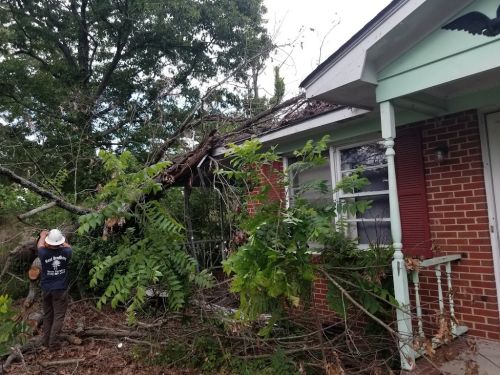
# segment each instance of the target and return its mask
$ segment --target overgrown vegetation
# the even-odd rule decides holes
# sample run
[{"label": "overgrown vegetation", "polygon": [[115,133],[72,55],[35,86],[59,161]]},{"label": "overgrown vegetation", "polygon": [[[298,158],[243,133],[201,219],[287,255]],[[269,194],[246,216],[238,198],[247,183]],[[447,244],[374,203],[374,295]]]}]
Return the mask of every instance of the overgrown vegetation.
[{"label": "overgrown vegetation", "polygon": [[18,318],[16,320],[16,313],[12,307],[12,301],[10,297],[6,295],[0,295],[0,357],[9,353],[12,347],[25,341],[29,332],[28,328],[23,321]]},{"label": "overgrown vegetation", "polygon": [[[260,188],[260,194],[248,190],[245,199],[258,207],[255,215],[241,214],[239,226],[248,235],[248,239],[224,264],[225,271],[234,277],[230,289],[240,295],[239,317],[253,321],[261,314],[270,313],[274,316],[268,327],[288,308],[307,306],[309,293],[318,268],[330,271],[333,277],[351,290],[369,312],[388,316],[391,304],[396,305],[389,284],[385,282],[392,254],[392,248],[375,243],[366,251],[359,250],[355,241],[346,237],[345,224],[346,213],[353,215],[370,209],[370,202],[361,200],[354,202],[333,202],[319,206],[310,203],[304,196],[311,188],[322,194],[332,194],[324,181],[315,181],[302,188],[294,199],[294,204],[287,208],[284,199],[269,199],[269,188]],[[279,158],[273,149],[262,153],[260,142],[253,140],[239,146],[233,145],[230,153],[232,170],[220,170],[218,173],[245,184],[252,180],[256,184],[262,180],[261,172]],[[279,175],[278,182],[284,190],[290,186],[290,176],[325,162],[324,154],[328,141],[327,136],[316,143],[310,141],[301,149],[294,152],[297,161],[282,173],[276,170],[270,172]],[[345,316],[349,306],[338,289],[330,281],[328,298],[331,308],[341,316]],[[370,182],[361,176],[361,170],[344,178],[335,188],[357,192]],[[314,264],[313,252],[322,258],[319,264]]]},{"label": "overgrown vegetation", "polygon": [[[104,185],[96,198],[98,202],[109,203],[104,210],[86,215],[80,217],[80,226],[77,233],[83,235],[95,230],[99,230],[104,226],[112,237],[113,245],[108,248],[104,256],[94,256],[90,283],[91,287],[100,286],[106,288],[97,305],[99,306],[110,301],[112,308],[122,304],[128,305],[129,318],[133,320],[135,311],[145,302],[147,288],[157,288],[168,294],[168,307],[173,310],[184,308],[191,286],[206,288],[213,284],[212,276],[204,270],[197,273],[196,261],[186,253],[186,238],[183,225],[176,221],[165,207],[157,200],[146,201],[143,197],[161,191],[161,184],[153,178],[164,168],[167,162],[160,163],[135,171],[137,164],[131,153],[124,152],[118,157],[109,153],[101,152],[106,171],[113,177]],[[118,233],[112,234],[115,229]]]}]

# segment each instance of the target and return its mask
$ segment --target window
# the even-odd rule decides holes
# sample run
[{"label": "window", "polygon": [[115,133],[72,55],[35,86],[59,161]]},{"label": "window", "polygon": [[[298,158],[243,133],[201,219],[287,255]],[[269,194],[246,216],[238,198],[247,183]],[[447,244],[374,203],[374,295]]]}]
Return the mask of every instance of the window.
[{"label": "window", "polygon": [[[336,148],[331,146],[328,157],[328,162],[322,165],[297,174],[293,178],[293,184],[290,195],[293,205],[293,196],[305,186],[312,181],[324,180],[330,191],[342,178],[351,174],[359,167],[363,168],[362,176],[369,180],[370,184],[359,191],[342,191],[335,194],[322,194],[316,191],[310,191],[301,195],[315,204],[337,201],[345,201],[368,200],[372,202],[370,208],[362,214],[350,215],[343,218],[347,224],[347,232],[350,238],[357,239],[360,248],[368,247],[370,243],[386,244],[391,242],[388,177],[388,173],[384,147],[377,142]],[[292,164],[294,160],[290,159],[288,163]]]},{"label": "window", "polygon": [[[290,177],[292,178],[292,190],[290,196],[292,205],[294,197],[301,193],[301,197],[307,200],[314,205],[323,205],[325,202],[332,203],[333,196],[331,192],[332,190],[332,178],[330,158],[326,152],[325,157],[326,161],[324,164],[310,168],[304,171],[297,173]],[[318,181],[324,183],[326,188],[325,193],[316,188],[310,189],[306,188],[312,184],[317,185]],[[289,163],[292,164],[296,162],[296,159],[289,159]]]},{"label": "window", "polygon": [[391,239],[390,232],[390,221],[388,175],[387,165],[385,158],[385,150],[383,146],[377,143],[373,143],[347,148],[339,149],[334,152],[337,162],[337,181],[346,176],[353,173],[357,168],[362,167],[363,171],[362,176],[368,179],[370,183],[360,191],[342,191],[337,194],[337,200],[355,201],[362,199],[371,201],[371,207],[364,214],[357,213],[355,217],[351,216],[344,218],[348,225],[348,233],[351,238],[357,238],[358,242],[361,247],[366,247],[371,243],[385,244],[389,243]]}]

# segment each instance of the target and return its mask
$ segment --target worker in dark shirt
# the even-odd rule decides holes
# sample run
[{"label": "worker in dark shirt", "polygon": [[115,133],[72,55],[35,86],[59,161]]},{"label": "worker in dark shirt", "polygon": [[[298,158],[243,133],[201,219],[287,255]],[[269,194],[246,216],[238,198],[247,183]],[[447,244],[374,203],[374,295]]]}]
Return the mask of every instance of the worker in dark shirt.
[{"label": "worker in dark shirt", "polygon": [[42,231],[37,244],[38,254],[42,265],[41,283],[43,306],[43,330],[42,345],[54,351],[57,337],[62,328],[68,304],[69,263],[72,254],[72,250],[59,229],[52,229],[50,232],[46,231]]}]

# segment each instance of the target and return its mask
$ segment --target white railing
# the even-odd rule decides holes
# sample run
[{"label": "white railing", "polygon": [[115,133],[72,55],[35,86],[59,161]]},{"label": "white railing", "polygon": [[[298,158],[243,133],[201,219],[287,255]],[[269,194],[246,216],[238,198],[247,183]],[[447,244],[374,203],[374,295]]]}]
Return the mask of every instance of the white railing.
[{"label": "white railing", "polygon": [[[452,262],[457,261],[461,259],[461,255],[457,254],[432,258],[421,261],[419,265],[411,273],[414,289],[417,326],[417,335],[421,338],[425,338],[424,327],[424,322],[422,308],[422,302],[420,294],[421,289],[420,280],[420,273],[422,269],[434,267],[434,272],[436,279],[439,313],[442,318],[446,315],[445,306],[445,292],[443,284],[446,284],[446,291],[448,302],[449,316],[450,318],[451,334],[453,338],[457,337],[466,333],[469,328],[457,324],[457,320],[455,314],[454,292],[452,282]],[[433,346],[439,346],[442,342],[435,337],[432,340]],[[443,267],[446,280],[443,283]]]}]

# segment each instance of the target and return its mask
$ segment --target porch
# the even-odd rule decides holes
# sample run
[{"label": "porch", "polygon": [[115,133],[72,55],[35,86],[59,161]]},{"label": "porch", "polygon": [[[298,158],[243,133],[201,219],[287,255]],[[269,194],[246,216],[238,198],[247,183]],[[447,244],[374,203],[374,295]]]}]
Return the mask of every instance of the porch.
[{"label": "porch", "polygon": [[416,361],[416,369],[411,372],[402,372],[402,374],[421,375],[439,375],[443,374],[450,375],[478,374],[485,375],[491,375],[500,373],[500,342],[485,339],[469,338],[465,336],[459,338],[448,345],[444,346],[438,350],[432,359],[432,363],[423,358]]},{"label": "porch", "polygon": [[[348,126],[354,135],[361,128],[381,129],[387,159],[391,231],[394,250],[393,271],[395,294],[400,306],[397,319],[403,369],[413,369],[415,355],[414,339],[434,337],[433,345],[443,338],[440,323],[428,334],[432,314],[449,317],[451,336],[462,334],[469,328],[469,334],[499,340],[500,258],[497,215],[500,209],[498,195],[500,183],[500,151],[496,149],[500,138],[500,90],[499,86],[500,68],[497,60],[490,58],[498,49],[500,41],[498,35],[488,36],[449,26],[451,22],[471,13],[495,14],[499,2],[492,0],[441,2],[429,0],[421,1],[393,2],[340,49],[308,76],[301,84],[309,98],[373,109],[364,118],[350,119]],[[411,277],[405,271],[405,255],[415,256],[406,242],[410,236],[434,244],[421,263],[434,268],[429,271],[412,271]],[[413,183],[425,179],[424,197],[402,195]],[[406,204],[411,208],[426,206],[427,212],[408,220]],[[407,153],[417,147],[423,148],[421,157],[408,162]],[[422,178],[408,178],[406,170],[425,169]],[[403,141],[404,128],[415,128],[415,138]],[[429,224],[428,237],[421,227],[424,222]],[[396,166],[402,159],[407,165],[406,169]],[[451,262],[440,265],[445,258]]]}]

